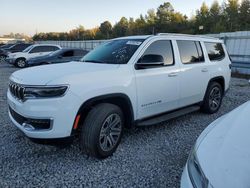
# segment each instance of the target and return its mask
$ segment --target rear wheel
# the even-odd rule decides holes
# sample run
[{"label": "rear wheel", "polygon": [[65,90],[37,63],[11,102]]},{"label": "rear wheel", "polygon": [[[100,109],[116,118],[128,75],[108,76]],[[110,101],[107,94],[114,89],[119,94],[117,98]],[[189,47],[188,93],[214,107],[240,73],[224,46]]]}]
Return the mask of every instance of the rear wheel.
[{"label": "rear wheel", "polygon": [[20,68],[22,68],[26,67],[26,63],[25,59],[21,58],[19,59],[17,59],[16,62],[16,66]]},{"label": "rear wheel", "polygon": [[96,106],[91,109],[84,122],[81,130],[80,143],[81,148],[88,154],[95,157],[100,158],[105,158],[113,154],[118,146],[120,142],[123,130],[124,124],[124,118],[123,114],[121,110],[118,106],[112,104],[104,103]]},{"label": "rear wheel", "polygon": [[201,108],[205,113],[207,113],[211,114],[216,113],[219,109],[220,108],[223,96],[223,92],[222,87],[218,82],[213,82],[209,84],[207,91],[204,98],[203,104]]}]

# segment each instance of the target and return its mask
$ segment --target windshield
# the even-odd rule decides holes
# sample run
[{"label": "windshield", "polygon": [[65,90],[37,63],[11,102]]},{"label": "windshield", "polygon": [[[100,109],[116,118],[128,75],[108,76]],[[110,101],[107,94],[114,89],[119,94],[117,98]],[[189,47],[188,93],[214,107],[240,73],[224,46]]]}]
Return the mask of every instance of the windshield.
[{"label": "windshield", "polygon": [[33,48],[33,45],[30,46],[23,50],[23,52],[26,52],[24,53],[29,52],[30,49]]},{"label": "windshield", "polygon": [[15,45],[13,44],[6,44],[0,47],[3,48],[9,48]]},{"label": "windshield", "polygon": [[86,62],[98,63],[113,64],[127,64],[130,59],[135,52],[137,50],[144,40],[145,39],[121,39],[119,40],[113,40],[103,44],[90,52],[81,59],[81,61]]}]

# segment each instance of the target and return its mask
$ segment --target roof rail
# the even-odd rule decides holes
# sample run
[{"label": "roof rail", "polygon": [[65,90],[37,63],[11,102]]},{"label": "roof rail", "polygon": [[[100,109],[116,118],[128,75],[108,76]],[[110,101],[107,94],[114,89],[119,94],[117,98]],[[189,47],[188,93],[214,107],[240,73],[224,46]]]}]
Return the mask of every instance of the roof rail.
[{"label": "roof rail", "polygon": [[203,35],[193,35],[187,34],[173,33],[158,33],[155,35],[163,36],[161,35],[172,36],[178,36],[193,37],[197,37],[209,39],[219,39],[214,37]]}]

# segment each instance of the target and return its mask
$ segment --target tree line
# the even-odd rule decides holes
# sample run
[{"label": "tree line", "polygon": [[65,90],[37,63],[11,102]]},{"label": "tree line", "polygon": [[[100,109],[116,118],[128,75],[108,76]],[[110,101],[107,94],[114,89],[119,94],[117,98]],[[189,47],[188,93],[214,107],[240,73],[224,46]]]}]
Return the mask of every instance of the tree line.
[{"label": "tree line", "polygon": [[122,17],[117,23],[113,25],[108,21],[101,23],[100,26],[92,29],[85,29],[82,25],[68,32],[60,32],[38,33],[33,36],[33,40],[96,40],[107,39],[131,35],[140,35],[160,33],[162,32],[171,33],[201,34],[211,33],[230,32],[242,30],[250,30],[250,0],[242,0],[241,2],[238,0],[228,0],[219,5],[218,1],[214,1],[210,7],[204,2],[194,15],[189,18],[185,15],[175,10],[171,3],[166,2],[158,7],[157,10],[149,9],[146,15],[140,15],[140,17],[135,19],[131,18]]}]

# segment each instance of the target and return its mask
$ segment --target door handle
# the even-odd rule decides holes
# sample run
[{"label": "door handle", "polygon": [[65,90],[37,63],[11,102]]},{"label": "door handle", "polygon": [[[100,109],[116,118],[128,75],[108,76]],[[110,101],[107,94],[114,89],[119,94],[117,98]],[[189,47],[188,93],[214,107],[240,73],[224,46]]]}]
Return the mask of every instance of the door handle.
[{"label": "door handle", "polygon": [[175,77],[179,75],[175,72],[171,72],[173,73],[169,73],[168,76],[169,77]]},{"label": "door handle", "polygon": [[208,72],[208,69],[206,68],[204,68],[200,71],[204,72]]}]

